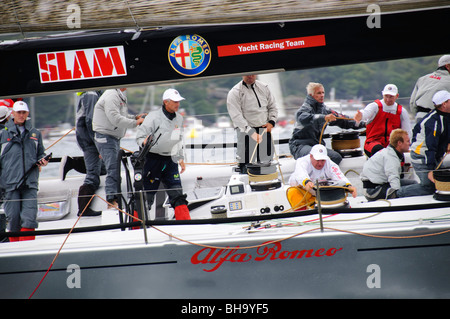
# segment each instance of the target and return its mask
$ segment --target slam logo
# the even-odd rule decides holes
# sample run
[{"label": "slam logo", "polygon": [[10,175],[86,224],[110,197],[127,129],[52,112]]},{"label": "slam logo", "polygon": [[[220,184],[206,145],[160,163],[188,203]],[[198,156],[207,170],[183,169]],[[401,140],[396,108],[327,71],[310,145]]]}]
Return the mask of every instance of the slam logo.
[{"label": "slam logo", "polygon": [[184,36],[179,36],[173,40],[169,48],[168,57],[171,65],[175,71],[185,76],[195,76],[200,74],[207,69],[211,60],[211,50],[207,42],[200,35],[182,35]]},{"label": "slam logo", "polygon": [[38,53],[37,55],[40,78],[41,83],[47,83],[78,80],[125,76],[127,75],[124,48],[121,46],[116,46],[112,47],[106,47],[75,50]]}]

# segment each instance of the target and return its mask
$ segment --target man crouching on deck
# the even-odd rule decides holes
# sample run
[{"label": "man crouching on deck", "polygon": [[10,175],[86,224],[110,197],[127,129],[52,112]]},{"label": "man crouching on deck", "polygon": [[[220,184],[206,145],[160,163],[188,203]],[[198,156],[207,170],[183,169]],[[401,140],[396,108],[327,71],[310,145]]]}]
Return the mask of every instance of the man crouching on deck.
[{"label": "man crouching on deck", "polygon": [[403,197],[414,196],[414,194],[421,195],[418,190],[421,186],[413,179],[402,178],[404,174],[403,170],[405,162],[404,153],[409,152],[410,142],[409,135],[407,131],[400,129],[394,129],[390,135],[390,144],[385,148],[377,152],[365,162],[361,175],[361,179],[366,192],[365,196],[367,200],[372,201],[380,199],[389,199],[399,197]]},{"label": "man crouching on deck", "polygon": [[299,195],[298,190],[303,189],[307,192],[306,197],[304,194],[300,194],[300,198],[305,197],[305,203],[310,195],[315,195],[314,187],[317,180],[320,182],[325,181],[335,182],[339,186],[345,186],[355,199],[357,195],[356,188],[352,186],[350,182],[341,171],[338,165],[333,162],[328,156],[326,147],[320,144],[317,144],[311,148],[310,154],[297,159],[294,172],[290,175],[289,184],[292,186],[297,187],[292,189],[292,193],[288,191],[288,199],[293,207],[292,203],[295,202],[295,195]]}]

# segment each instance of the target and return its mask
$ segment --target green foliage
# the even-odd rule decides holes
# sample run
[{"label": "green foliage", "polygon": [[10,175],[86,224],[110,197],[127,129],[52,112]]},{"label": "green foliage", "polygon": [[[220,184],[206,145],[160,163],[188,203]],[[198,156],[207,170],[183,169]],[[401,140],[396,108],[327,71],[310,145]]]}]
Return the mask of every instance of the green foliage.
[{"label": "green foliage", "polygon": [[359,64],[347,65],[288,72],[281,74],[281,79],[285,95],[295,95],[306,96],[306,86],[308,82],[319,82],[323,84],[327,95],[332,87],[336,89],[336,99],[351,99],[355,97],[359,97],[366,101],[370,101],[381,97],[381,92],[384,86],[389,83],[395,84],[399,89],[400,97],[409,97],[418,78],[423,75],[434,71],[437,67],[437,61],[440,56],[425,57]]},{"label": "green foliage", "polygon": [[[280,74],[280,80],[284,97],[291,96],[302,98],[306,96],[306,86],[308,82],[319,82],[324,85],[327,99],[331,89],[336,88],[336,99],[346,99],[361,98],[366,104],[381,96],[381,91],[386,84],[391,83],[398,85],[402,105],[409,106],[409,97],[418,78],[435,70],[439,56],[424,57],[387,61],[337,66],[285,72]],[[214,123],[219,114],[227,114],[226,103],[226,93],[241,79],[240,75],[221,78],[189,81],[155,86],[153,103],[157,106],[161,105],[161,97],[165,89],[172,87],[177,88],[186,99],[180,103],[187,115],[207,115],[202,118],[204,126]],[[35,97],[35,119],[36,127],[41,128],[48,126],[54,126],[64,122],[74,123],[74,93]],[[136,113],[140,112],[144,104],[148,112],[151,103],[146,86],[144,87],[131,87],[126,91],[131,112]],[[147,97],[147,103],[143,103]],[[29,103],[29,97],[25,100]]]}]

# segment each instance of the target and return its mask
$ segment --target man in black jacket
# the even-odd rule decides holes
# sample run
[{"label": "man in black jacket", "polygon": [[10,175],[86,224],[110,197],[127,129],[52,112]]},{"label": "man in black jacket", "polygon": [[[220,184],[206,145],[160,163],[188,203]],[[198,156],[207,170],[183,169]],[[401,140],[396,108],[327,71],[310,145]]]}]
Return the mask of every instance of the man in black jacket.
[{"label": "man in black jacket", "polygon": [[[307,87],[307,97],[304,103],[296,113],[296,125],[289,143],[290,152],[296,159],[309,154],[313,145],[320,144],[326,145],[324,141],[319,141],[323,126],[327,122],[332,126],[336,125],[344,129],[352,128],[357,129],[364,125],[362,122],[359,124],[352,120],[348,120],[338,119],[338,117],[347,117],[332,110],[325,106],[324,101],[325,92],[322,84],[318,83],[310,82]],[[327,148],[328,155],[334,163],[339,164],[343,157],[336,151]]]}]

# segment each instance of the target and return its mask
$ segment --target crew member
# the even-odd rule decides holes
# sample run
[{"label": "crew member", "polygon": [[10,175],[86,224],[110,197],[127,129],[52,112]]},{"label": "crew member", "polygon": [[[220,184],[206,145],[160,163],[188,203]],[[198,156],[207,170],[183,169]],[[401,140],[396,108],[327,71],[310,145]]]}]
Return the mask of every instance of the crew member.
[{"label": "crew member", "polygon": [[396,102],[399,95],[397,87],[393,84],[387,84],[382,91],[383,98],[380,102],[378,99],[367,105],[362,111],[358,111],[354,118],[357,122],[362,121],[366,121],[366,138],[364,146],[364,151],[367,156],[370,157],[378,151],[388,146],[390,134],[394,129],[401,128],[406,131],[410,137],[412,133],[409,115],[406,109]]},{"label": "crew member", "polygon": [[275,99],[270,90],[268,85],[256,80],[256,75],[245,75],[240,82],[235,85],[229,92],[227,98],[227,108],[237,135],[237,148],[236,153],[241,173],[246,173],[247,169],[246,166],[250,163],[269,163],[273,158],[274,150],[274,146],[271,132],[278,118],[278,111]]},{"label": "crew member", "polygon": [[[178,220],[190,220],[190,215],[187,205],[186,196],[183,192],[180,176],[185,170],[185,165],[183,157],[183,147],[182,143],[183,129],[183,118],[178,112],[181,100],[185,100],[176,89],[167,89],[162,96],[163,104],[161,108],[155,111],[150,112],[141,126],[137,129],[136,138],[137,144],[142,147],[147,143],[151,142],[152,146],[146,156],[143,172],[143,186],[146,191],[147,201],[150,208],[153,204],[155,195],[161,181],[164,184],[169,201],[175,212],[175,218]],[[181,171],[177,168],[179,164]],[[148,137],[152,137],[151,141]]]},{"label": "crew member", "polygon": [[[310,82],[307,86],[307,97],[302,105],[296,113],[296,124],[292,136],[289,141],[289,146],[291,154],[297,159],[309,154],[313,146],[319,143],[325,145],[324,141],[320,139],[323,128],[325,123],[331,126],[338,126],[345,129],[350,128],[357,129],[364,126],[364,123],[357,124],[354,120],[341,119],[347,117],[328,108],[324,103],[325,91],[323,85],[319,83]],[[334,163],[339,164],[342,160],[342,156],[337,152],[332,149],[327,149],[328,156]]]},{"label": "crew member", "polygon": [[[37,197],[40,166],[45,166],[49,163],[44,157],[46,156],[41,133],[36,129],[31,126],[31,121],[28,120],[29,110],[27,104],[22,101],[16,101],[13,107],[13,120],[8,121],[5,129],[0,136],[0,187],[5,190],[5,202],[4,207],[8,223],[8,227],[11,232],[28,231],[33,231],[39,226],[36,219],[38,208]],[[23,236],[19,237],[10,237],[10,241],[27,240],[33,240],[35,236]]]},{"label": "crew member", "polygon": [[444,55],[439,58],[437,68],[434,72],[425,75],[419,78],[416,83],[410,98],[410,109],[415,115],[417,124],[424,116],[435,108],[432,99],[435,93],[441,90],[446,90],[450,92],[450,55]]},{"label": "crew member", "polygon": [[[296,160],[295,169],[289,179],[289,184],[298,189],[293,189],[292,192],[288,192],[288,199],[291,204],[297,202],[298,197],[307,199],[309,197],[316,195],[314,189],[317,182],[322,183],[331,183],[340,186],[347,187],[353,197],[357,197],[357,190],[344,175],[337,164],[332,161],[328,156],[326,147],[321,144],[316,144],[311,149],[310,154],[304,156]],[[301,189],[305,190],[307,193],[298,190]]]},{"label": "crew member", "polygon": [[124,137],[127,129],[139,126],[144,120],[144,113],[136,116],[128,113],[127,99],[124,93],[126,88],[120,89],[109,89],[105,91],[95,105],[92,124],[95,135],[95,144],[105,164],[107,174],[105,182],[106,198],[108,202],[108,208],[117,207],[119,199],[120,187],[120,164],[119,159],[120,143],[120,139]]}]

